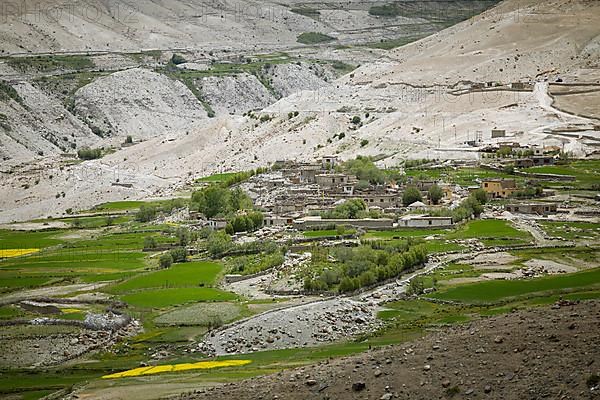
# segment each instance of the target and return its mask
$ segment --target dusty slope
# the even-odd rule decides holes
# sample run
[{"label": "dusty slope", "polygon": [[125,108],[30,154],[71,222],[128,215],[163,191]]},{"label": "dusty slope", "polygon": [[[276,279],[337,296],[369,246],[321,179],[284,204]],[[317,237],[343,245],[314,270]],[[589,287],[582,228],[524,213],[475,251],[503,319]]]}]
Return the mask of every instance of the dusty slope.
[{"label": "dusty slope", "polygon": [[[600,3],[586,0],[522,1],[508,0],[496,8],[430,37],[394,51],[395,61],[369,64],[333,83],[312,91],[302,91],[281,100],[263,111],[273,119],[261,122],[256,119],[236,117],[211,120],[197,128],[169,134],[170,141],[157,138],[119,152],[100,161],[72,168],[75,174],[102,166],[113,171],[128,171],[133,187],[125,190],[130,198],[139,198],[151,193],[168,193],[172,187],[199,176],[218,171],[248,169],[280,159],[308,159],[327,153],[338,153],[345,158],[360,154],[383,154],[388,157],[381,162],[390,165],[405,157],[469,158],[478,155],[463,143],[480,133],[484,140],[490,141],[490,131],[495,127],[507,130],[507,140],[515,140],[525,144],[565,144],[565,149],[583,156],[593,149],[582,145],[576,138],[566,139],[552,135],[551,130],[579,124],[583,134],[598,137],[597,121],[577,117],[553,108],[544,80],[560,76],[572,82],[594,82],[598,80],[598,37],[600,33]],[[35,187],[25,189],[15,176],[0,176],[10,189],[0,200],[0,222],[42,216],[50,210],[58,214],[65,208],[84,209],[94,201],[119,200],[124,193],[110,186],[113,177],[89,182],[72,180],[59,182],[44,179]],[[471,87],[464,79],[505,84],[520,80],[536,83],[534,91],[517,92],[508,90],[506,86],[486,92],[450,92]],[[80,194],[56,203],[51,197],[55,190]],[[357,125],[350,123],[352,116],[361,116],[362,123]],[[290,119],[289,111],[299,111],[299,115]],[[342,132],[346,134],[342,140],[332,137]],[[540,71],[554,71],[538,76]],[[43,201],[43,207],[34,204]]]},{"label": "dusty slope", "polygon": [[131,135],[137,139],[143,139],[170,132],[182,130],[208,117],[199,101],[183,83],[171,79],[164,75],[140,68],[134,68],[102,77],[75,92],[74,113],[91,126],[99,128],[104,136],[120,136]]},{"label": "dusty slope", "polygon": [[[202,48],[206,49],[219,48],[253,49],[295,45],[299,33],[315,31],[334,34],[342,42],[371,41],[386,34],[392,37],[415,35],[414,24],[418,24],[417,33],[437,32],[439,25],[455,18],[475,13],[495,3],[495,0],[440,2],[416,2],[411,16],[383,19],[368,15],[370,4],[357,0],[342,2],[328,0],[313,4],[294,1],[190,0],[155,1],[151,0],[104,0],[82,1],[36,0],[24,2],[3,2],[0,11],[0,51],[7,53],[60,51],[114,51],[147,49]],[[292,12],[297,8],[317,11],[314,15]],[[429,8],[433,9],[433,18],[427,19]]]},{"label": "dusty slope", "polygon": [[417,341],[347,358],[324,362],[318,365],[287,371],[274,375],[196,392],[181,398],[190,399],[337,399],[435,399],[452,398],[517,400],[546,398],[575,399],[597,399],[598,387],[592,391],[585,380],[600,373],[600,350],[598,346],[600,322],[600,303],[591,301],[572,305],[564,305],[558,309],[546,307],[529,311],[521,311],[442,330]]}]

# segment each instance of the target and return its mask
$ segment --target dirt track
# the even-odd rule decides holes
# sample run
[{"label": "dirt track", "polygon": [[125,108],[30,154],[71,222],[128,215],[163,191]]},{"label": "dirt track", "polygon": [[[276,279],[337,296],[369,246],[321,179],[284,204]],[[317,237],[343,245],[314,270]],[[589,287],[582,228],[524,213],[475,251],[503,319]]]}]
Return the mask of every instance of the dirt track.
[{"label": "dirt track", "polygon": [[593,301],[512,313],[433,333],[418,341],[346,358],[329,361],[310,367],[287,371],[274,375],[194,393],[183,397],[187,399],[438,399],[452,398],[459,399],[600,399],[600,387],[589,388],[589,378],[600,373],[600,302]]}]

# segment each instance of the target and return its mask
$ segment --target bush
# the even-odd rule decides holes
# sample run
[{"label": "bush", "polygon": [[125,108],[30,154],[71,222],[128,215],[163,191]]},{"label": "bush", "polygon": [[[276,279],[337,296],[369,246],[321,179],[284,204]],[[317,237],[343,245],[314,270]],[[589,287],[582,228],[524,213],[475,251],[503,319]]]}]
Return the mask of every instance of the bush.
[{"label": "bush", "polygon": [[323,43],[337,40],[335,38],[328,35],[317,32],[306,32],[301,34],[297,38],[297,42],[304,44],[310,44]]},{"label": "bush", "polygon": [[97,159],[102,157],[102,149],[98,148],[94,149],[88,147],[84,147],[80,149],[79,149],[77,155],[78,153],[78,158],[82,159],[83,160],[88,160]]},{"label": "bush", "polygon": [[423,280],[421,277],[416,277],[412,279],[411,279],[409,284],[409,288],[407,289],[407,293],[410,295],[419,295],[423,293],[425,288]]},{"label": "bush", "polygon": [[186,63],[188,61],[182,56],[177,54],[173,54],[171,58],[171,63],[175,65]]},{"label": "bush", "polygon": [[402,199],[403,204],[405,207],[413,203],[418,201],[422,201],[422,197],[420,192],[416,187],[412,186],[408,187],[407,187],[403,194]]},{"label": "bush", "polygon": [[439,202],[443,197],[443,192],[441,188],[436,184],[435,184],[430,187],[430,188],[428,192],[428,198],[431,202],[433,204],[438,204]]},{"label": "bush", "polygon": [[361,120],[362,119],[358,116],[354,116],[351,121],[354,125],[356,125],[360,124]]},{"label": "bush", "polygon": [[216,257],[223,254],[227,251],[232,248],[233,244],[231,238],[227,233],[220,231],[216,231],[211,234],[208,239],[207,246],[207,251],[212,257]]},{"label": "bush", "polygon": [[329,219],[356,219],[360,217],[367,209],[366,205],[362,199],[351,199],[339,205],[333,210],[322,213],[322,218]]},{"label": "bush", "polygon": [[148,236],[144,238],[144,249],[153,249],[157,247],[157,243],[155,238],[152,236]]},{"label": "bush", "polygon": [[170,253],[164,253],[166,254],[162,254],[159,259],[159,264],[161,268],[168,268],[172,265],[173,261],[173,258]]},{"label": "bush", "polygon": [[150,206],[142,205],[139,209],[139,210],[136,214],[135,219],[140,222],[150,222],[156,217],[157,211],[156,207],[152,206]]},{"label": "bush", "polygon": [[187,250],[183,247],[179,247],[174,249],[170,250],[170,254],[173,260],[173,262],[186,262],[187,260]]},{"label": "bush", "polygon": [[362,141],[361,139],[360,146],[363,147],[364,147],[368,145],[369,141],[367,139],[363,139]]},{"label": "bush", "polygon": [[125,140],[126,145],[127,144],[129,144],[133,143],[133,139],[131,135],[128,135]]}]

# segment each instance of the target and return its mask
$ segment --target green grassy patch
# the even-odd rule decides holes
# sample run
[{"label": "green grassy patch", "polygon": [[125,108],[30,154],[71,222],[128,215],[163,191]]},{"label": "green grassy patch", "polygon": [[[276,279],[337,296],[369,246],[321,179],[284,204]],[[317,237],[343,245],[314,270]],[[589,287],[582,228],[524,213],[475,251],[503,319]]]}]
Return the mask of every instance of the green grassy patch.
[{"label": "green grassy patch", "polygon": [[445,229],[421,229],[407,228],[403,229],[380,231],[371,231],[366,233],[362,238],[369,239],[386,239],[384,240],[397,239],[411,237],[423,237],[435,235],[445,235],[451,232],[451,230]]},{"label": "green grassy patch", "polygon": [[495,303],[522,296],[539,295],[542,293],[567,292],[571,289],[592,286],[600,286],[600,268],[571,274],[552,276],[526,280],[518,280],[506,281],[502,280],[481,282],[453,287],[428,295],[428,297],[443,300],[448,300],[474,304],[480,303]]},{"label": "green grassy patch", "polygon": [[503,238],[530,239],[531,237],[529,233],[514,228],[508,221],[491,219],[486,219],[484,220],[473,220],[462,226],[455,232],[447,236],[448,238],[459,239],[464,239],[477,238],[481,239],[488,238],[494,239]]},{"label": "green grassy patch", "polygon": [[199,303],[184,307],[180,307],[172,311],[164,313],[157,317],[154,321],[156,325],[181,326],[219,326],[237,319],[242,314],[242,307],[238,304],[227,302],[216,302],[212,303]]},{"label": "green grassy patch", "polygon": [[193,302],[222,301],[229,301],[234,300],[238,297],[231,293],[223,291],[218,289],[201,287],[199,288],[192,288],[188,287],[186,288],[145,290],[121,296],[122,300],[131,305],[143,308],[163,308]]},{"label": "green grassy patch", "polygon": [[330,42],[337,40],[335,38],[325,34],[317,32],[304,32],[297,37],[297,42],[304,44],[318,44]]},{"label": "green grassy patch", "polygon": [[64,231],[51,230],[37,231],[22,231],[0,230],[0,249],[16,249],[39,248],[43,248],[53,246],[64,242],[57,237],[64,232]]},{"label": "green grassy patch", "polygon": [[120,294],[143,289],[158,288],[179,288],[209,286],[214,284],[218,275],[220,274],[223,268],[220,264],[202,261],[200,262],[192,262],[172,265],[170,268],[140,275],[111,287],[109,292]]},{"label": "green grassy patch", "polygon": [[558,237],[569,240],[580,239],[586,238],[587,239],[596,239],[600,238],[600,224],[591,222],[565,222],[543,221],[539,223],[543,229],[549,236]]},{"label": "green grassy patch", "polygon": [[334,229],[330,229],[332,230],[323,230],[305,231],[303,232],[303,236],[308,238],[323,237],[336,237],[334,236],[353,234],[356,232],[354,229],[347,229],[342,232],[344,233],[338,233],[338,231]]},{"label": "green grassy patch", "polygon": [[16,57],[7,58],[7,62],[11,67],[23,72],[34,70],[42,72],[46,72],[58,70],[74,70],[76,71],[93,68],[94,64],[89,57],[77,55],[42,55],[38,56]]}]

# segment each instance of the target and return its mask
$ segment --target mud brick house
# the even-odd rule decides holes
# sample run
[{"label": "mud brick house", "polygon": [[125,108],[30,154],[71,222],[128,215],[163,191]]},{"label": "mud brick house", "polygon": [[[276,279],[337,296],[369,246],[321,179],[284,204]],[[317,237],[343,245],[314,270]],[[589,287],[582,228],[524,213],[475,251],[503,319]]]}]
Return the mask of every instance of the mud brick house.
[{"label": "mud brick house", "polygon": [[481,182],[481,188],[487,193],[489,197],[494,198],[506,198],[508,197],[517,190],[516,183],[514,179],[488,179]]}]

